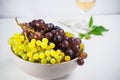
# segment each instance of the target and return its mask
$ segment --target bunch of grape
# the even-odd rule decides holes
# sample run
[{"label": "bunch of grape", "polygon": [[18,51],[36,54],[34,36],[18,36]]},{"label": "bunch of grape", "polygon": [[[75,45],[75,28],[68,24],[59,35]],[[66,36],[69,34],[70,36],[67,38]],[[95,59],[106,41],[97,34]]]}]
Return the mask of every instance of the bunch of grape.
[{"label": "bunch of grape", "polygon": [[58,63],[65,62],[69,61],[78,57],[78,59],[77,61],[79,65],[83,65],[84,64],[84,60],[87,56],[87,54],[88,53],[84,52],[84,45],[79,38],[75,38],[74,35],[69,32],[66,32],[58,26],[55,26],[51,23],[45,23],[45,21],[41,19],[30,21],[32,22],[20,24],[16,19],[17,24],[23,29],[23,32],[19,34],[14,34],[13,37],[10,38],[9,43],[11,46],[14,53],[25,60],[31,61],[32,62],[36,62],[44,64],[56,64]]}]

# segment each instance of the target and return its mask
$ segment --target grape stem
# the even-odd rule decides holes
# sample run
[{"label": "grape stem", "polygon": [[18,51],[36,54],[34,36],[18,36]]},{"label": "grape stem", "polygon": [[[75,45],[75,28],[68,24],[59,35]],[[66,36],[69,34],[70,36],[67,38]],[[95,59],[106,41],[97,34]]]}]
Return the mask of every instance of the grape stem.
[{"label": "grape stem", "polygon": [[17,19],[17,18],[16,16],[15,20],[18,26],[20,26],[23,30],[26,29],[34,33],[35,31],[24,25],[19,23]]}]

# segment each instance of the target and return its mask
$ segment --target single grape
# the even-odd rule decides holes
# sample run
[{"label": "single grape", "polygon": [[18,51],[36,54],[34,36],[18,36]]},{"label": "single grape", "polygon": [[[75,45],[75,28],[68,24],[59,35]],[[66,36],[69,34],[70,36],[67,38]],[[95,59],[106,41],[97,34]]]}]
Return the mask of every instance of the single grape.
[{"label": "single grape", "polygon": [[20,35],[20,41],[24,41],[25,39],[24,35]]},{"label": "single grape", "polygon": [[59,34],[60,35],[65,35],[65,33],[63,29],[57,29],[57,31]]},{"label": "single grape", "polygon": [[77,45],[80,45],[81,44],[81,40],[79,38],[75,38],[75,41]]},{"label": "single grape", "polygon": [[46,50],[45,52],[45,56],[50,56],[51,52],[50,54],[50,51]]},{"label": "single grape", "polygon": [[56,30],[51,30],[51,32],[54,36],[56,34]]},{"label": "single grape", "polygon": [[42,42],[41,45],[42,50],[43,49],[47,49],[48,45],[46,42]]},{"label": "single grape", "polygon": [[42,41],[43,42],[48,43],[49,42],[47,38],[43,38]]},{"label": "single grape", "polygon": [[33,49],[35,47],[35,43],[31,43],[31,41],[28,45],[30,49]]},{"label": "single grape", "polygon": [[80,52],[80,58],[85,59],[86,59],[88,55],[87,54],[86,52],[82,52],[81,54]]},{"label": "single grape", "polygon": [[54,38],[54,42],[57,43],[61,42],[63,39],[64,38],[60,35],[55,35]]},{"label": "single grape", "polygon": [[36,43],[37,46],[41,46],[41,41],[39,40],[37,40]]},{"label": "single grape", "polygon": [[49,32],[45,34],[45,36],[50,42],[52,40],[53,36],[54,35],[50,32]]},{"label": "single grape", "polygon": [[38,60],[39,59],[39,55],[40,54],[36,53],[33,55],[33,59]]},{"label": "single grape", "polygon": [[23,54],[22,57],[22,59],[27,60],[28,58],[26,54]]},{"label": "single grape", "polygon": [[37,51],[37,49],[35,47],[31,49],[31,52],[36,53]]},{"label": "single grape", "polygon": [[85,48],[84,43],[81,43],[80,46],[80,52],[83,52]]},{"label": "single grape", "polygon": [[28,60],[31,62],[34,62],[34,60],[31,56]]},{"label": "single grape", "polygon": [[51,56],[47,56],[46,59],[47,61],[51,61],[52,57],[51,59]]},{"label": "single grape", "polygon": [[32,52],[27,52],[27,56],[30,58],[32,58],[33,54]]},{"label": "single grape", "polygon": [[47,27],[45,29],[47,32],[52,30],[54,27],[55,26],[51,23],[47,23],[45,26]]},{"label": "single grape", "polygon": [[52,63],[50,64],[55,64],[56,62],[56,61],[53,57],[50,62]]},{"label": "single grape", "polygon": [[55,44],[54,43],[51,43],[49,44],[50,48],[53,48],[51,49],[55,48]]},{"label": "single grape", "polygon": [[60,27],[58,26],[54,26],[55,31],[56,29],[60,29]]},{"label": "single grape", "polygon": [[66,40],[65,39],[62,43],[62,48],[64,49],[69,48],[69,42]]},{"label": "single grape", "polygon": [[31,42],[32,43],[36,44],[34,43],[36,43],[36,39],[32,39]]},{"label": "single grape", "polygon": [[65,32],[65,36],[66,36],[70,38],[75,36],[73,34],[69,32]]},{"label": "single grape", "polygon": [[65,61],[67,62],[71,60],[70,56],[65,56]]},{"label": "single grape", "polygon": [[41,62],[41,64],[46,64],[47,62],[47,60],[46,59],[42,59]]},{"label": "single grape", "polygon": [[81,67],[84,63],[84,60],[80,58],[79,59],[78,57],[77,62]]},{"label": "single grape", "polygon": [[42,51],[39,55],[40,59],[44,59],[45,57],[45,55]]},{"label": "single grape", "polygon": [[74,51],[73,50],[69,48],[70,49],[65,50],[65,54],[70,56],[72,60],[73,59],[76,57]]},{"label": "single grape", "polygon": [[80,51],[80,47],[78,45],[74,45],[72,48],[74,52],[74,53],[78,53]]},{"label": "single grape", "polygon": [[35,32],[34,34],[34,38],[38,40],[41,40],[42,38],[42,33],[40,32]]}]

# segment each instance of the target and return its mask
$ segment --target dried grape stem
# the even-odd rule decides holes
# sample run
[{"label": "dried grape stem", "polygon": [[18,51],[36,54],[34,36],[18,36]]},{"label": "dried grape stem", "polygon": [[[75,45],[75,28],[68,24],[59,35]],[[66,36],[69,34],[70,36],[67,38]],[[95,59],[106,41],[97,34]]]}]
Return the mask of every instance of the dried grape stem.
[{"label": "dried grape stem", "polygon": [[18,26],[20,26],[23,30],[26,29],[34,33],[35,31],[26,26],[19,23],[17,19],[17,18],[16,16],[15,20]]}]

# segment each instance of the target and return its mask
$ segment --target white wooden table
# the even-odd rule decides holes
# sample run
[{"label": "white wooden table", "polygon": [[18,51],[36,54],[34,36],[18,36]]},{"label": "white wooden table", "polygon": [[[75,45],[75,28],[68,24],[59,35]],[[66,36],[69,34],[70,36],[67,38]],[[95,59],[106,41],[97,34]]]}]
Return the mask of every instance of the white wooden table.
[{"label": "white wooden table", "polygon": [[[87,53],[88,51],[88,57],[85,61],[85,63],[83,66],[79,66],[67,77],[58,80],[120,80],[120,41],[120,15],[102,15],[100,16],[94,16],[94,23],[103,25],[110,30],[109,31],[109,32],[104,33],[104,36],[100,37],[92,37],[92,39],[88,40],[83,40],[83,41],[85,44],[85,49]],[[0,80],[40,80],[26,74],[19,69],[17,67],[13,60],[10,52],[10,48],[7,42],[10,37],[11,36],[16,32],[20,32],[21,30],[16,24],[14,19],[9,18],[3,19],[0,19]],[[56,21],[68,19],[65,17],[62,18],[46,18],[44,19],[48,22],[49,21],[57,25],[58,25],[65,27],[61,25]],[[31,20],[33,19],[23,19],[23,18],[18,20],[20,20],[20,22],[26,22]],[[79,18],[81,18],[76,16],[71,17],[75,19]]]}]

